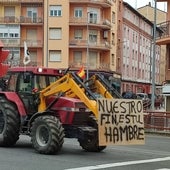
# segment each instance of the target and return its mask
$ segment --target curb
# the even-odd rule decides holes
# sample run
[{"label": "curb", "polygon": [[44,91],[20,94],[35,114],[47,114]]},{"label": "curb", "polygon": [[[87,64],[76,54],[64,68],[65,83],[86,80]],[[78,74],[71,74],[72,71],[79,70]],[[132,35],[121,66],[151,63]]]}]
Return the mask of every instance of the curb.
[{"label": "curb", "polygon": [[150,134],[160,135],[165,136],[170,136],[170,131],[161,131],[153,130],[149,130],[145,129],[145,133]]}]

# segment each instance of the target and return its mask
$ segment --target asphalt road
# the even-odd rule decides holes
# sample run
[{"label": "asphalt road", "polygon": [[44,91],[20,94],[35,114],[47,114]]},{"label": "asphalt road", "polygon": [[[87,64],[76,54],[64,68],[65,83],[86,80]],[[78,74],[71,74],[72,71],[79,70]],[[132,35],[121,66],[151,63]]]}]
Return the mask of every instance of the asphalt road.
[{"label": "asphalt road", "polygon": [[30,142],[30,138],[25,136],[21,136],[18,142],[15,147],[9,148],[0,148],[0,170],[93,170],[97,169],[112,170],[170,170],[170,137],[151,135],[146,135],[146,140],[145,145],[121,146],[111,146],[107,147],[107,149],[100,153],[90,153],[83,151],[76,140],[72,139],[65,139],[65,142],[61,151],[58,155],[42,155],[36,152],[32,147]]}]

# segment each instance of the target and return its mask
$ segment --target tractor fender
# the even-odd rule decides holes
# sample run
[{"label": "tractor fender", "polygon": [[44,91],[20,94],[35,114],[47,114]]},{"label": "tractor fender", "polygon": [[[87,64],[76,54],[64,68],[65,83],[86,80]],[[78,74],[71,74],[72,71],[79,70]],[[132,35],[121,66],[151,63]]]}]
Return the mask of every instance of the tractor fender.
[{"label": "tractor fender", "polygon": [[23,103],[19,97],[15,92],[2,92],[4,91],[0,92],[1,97],[2,96],[5,96],[8,100],[14,103],[17,107],[18,111],[21,116],[26,116],[27,115],[24,107]]},{"label": "tractor fender", "polygon": [[46,111],[42,112],[38,112],[34,114],[33,115],[30,119],[28,125],[29,128],[31,128],[33,122],[37,117],[42,116],[48,115],[52,115],[57,117],[55,112],[49,111]]}]

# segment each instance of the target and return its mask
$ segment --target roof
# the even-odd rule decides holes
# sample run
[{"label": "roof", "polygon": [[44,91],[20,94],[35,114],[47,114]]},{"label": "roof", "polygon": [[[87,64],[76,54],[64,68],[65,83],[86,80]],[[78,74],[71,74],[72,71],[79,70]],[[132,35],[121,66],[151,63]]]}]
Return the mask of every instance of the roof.
[{"label": "roof", "polygon": [[[154,27],[154,23],[152,22],[140,13],[130,5],[126,2],[123,2],[123,4],[133,12],[138,16],[144,20],[146,22],[153,27]],[[160,32],[163,32],[157,27],[156,26],[156,30]]]},{"label": "roof", "polygon": [[55,76],[59,75],[62,75],[62,72],[60,72],[61,69],[52,68],[40,67],[27,66],[23,67],[13,67],[9,68],[9,72],[31,72],[35,74],[46,75],[57,75]]}]

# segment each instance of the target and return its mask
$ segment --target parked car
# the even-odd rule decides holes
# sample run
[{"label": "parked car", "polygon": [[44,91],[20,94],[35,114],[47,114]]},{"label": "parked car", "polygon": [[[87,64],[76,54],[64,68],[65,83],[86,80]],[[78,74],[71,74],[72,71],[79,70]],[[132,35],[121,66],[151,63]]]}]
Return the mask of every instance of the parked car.
[{"label": "parked car", "polygon": [[149,97],[147,93],[136,93],[136,95],[138,99],[147,100],[149,99]]}]

